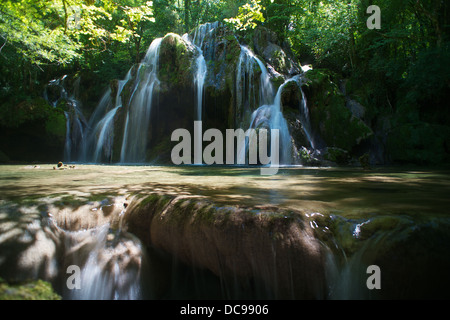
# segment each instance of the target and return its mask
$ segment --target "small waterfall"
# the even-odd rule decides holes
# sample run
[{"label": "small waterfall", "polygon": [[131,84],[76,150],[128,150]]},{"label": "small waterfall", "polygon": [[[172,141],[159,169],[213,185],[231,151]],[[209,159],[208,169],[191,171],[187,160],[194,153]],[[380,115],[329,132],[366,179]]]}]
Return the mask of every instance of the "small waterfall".
[{"label": "small waterfall", "polygon": [[197,99],[197,120],[200,121],[202,120],[202,109],[203,93],[203,89],[206,75],[207,71],[206,61],[205,61],[202,50],[198,47],[199,52],[199,56],[196,60],[196,66],[197,70],[195,74],[194,81],[196,85],[197,94],[196,92]]},{"label": "small waterfall", "polygon": [[126,117],[126,122],[120,157],[122,163],[136,163],[145,161],[147,148],[147,135],[150,122],[150,118],[153,100],[153,95],[155,87],[159,85],[159,81],[157,77],[159,56],[159,50],[162,38],[157,38],[151,44],[142,63],[140,64],[138,69],[135,83],[130,100],[129,107]]},{"label": "small waterfall", "polygon": [[113,100],[111,96],[111,89],[109,88],[101,100],[94,112],[89,121],[89,127],[93,128],[87,139],[83,153],[83,159],[86,161],[91,161],[98,163],[102,161],[102,159],[110,160],[113,151],[114,129],[114,120],[119,108],[122,108],[122,101],[121,94],[124,87],[131,77],[131,72],[128,72],[124,80],[118,81],[114,108],[113,105]]},{"label": "small waterfall", "polygon": [[63,230],[65,247],[65,265],[70,266],[76,266],[80,268],[79,288],[66,288],[63,294],[67,299],[86,300],[132,300],[145,298],[144,288],[142,288],[142,284],[145,280],[146,269],[148,269],[146,256],[141,242],[135,237],[120,230],[111,232],[109,223],[92,229],[75,231],[69,231]]},{"label": "small waterfall", "polygon": [[[266,67],[262,61],[254,55],[250,49],[241,45],[241,52],[237,67],[236,87],[237,101],[238,119],[241,119],[243,125],[250,129],[266,128],[267,129],[278,129],[280,132],[280,163],[289,165],[292,161],[292,144],[287,122],[282,113],[281,106],[281,93],[285,84],[293,79],[287,80],[278,90],[274,98],[273,96],[274,90]],[[242,163],[248,150],[250,145],[257,142],[256,138],[251,136],[248,144],[237,151],[238,160]],[[255,89],[254,71],[257,64],[261,72],[259,84],[259,90]],[[251,111],[250,119],[245,122],[245,119]],[[244,124],[249,122],[249,125]]]},{"label": "small waterfall", "polygon": [[105,114],[110,108],[113,102],[111,94],[111,89],[109,88],[105,93],[98,104],[90,118],[88,124],[89,131],[88,131],[80,159],[85,162],[92,161],[93,152],[95,145],[97,141],[95,134],[92,133],[96,131],[91,128],[96,128],[99,122],[101,122]]},{"label": "small waterfall", "polygon": [[300,104],[300,119],[305,133],[310,144],[312,149],[315,149],[315,141],[314,143],[312,132],[310,119],[309,114],[309,110],[307,104],[307,99],[305,94],[301,87],[301,85],[299,85],[302,97]]},{"label": "small waterfall", "polygon": [[116,114],[117,110],[120,106],[118,106],[113,109],[109,111],[106,115],[98,124],[96,128],[95,132],[99,131],[97,144],[95,149],[94,156],[94,162],[100,162],[103,149],[106,145],[106,150],[105,155],[108,159],[111,155],[111,152],[113,128],[111,124],[113,119]]},{"label": "small waterfall", "polygon": [[[236,71],[236,88],[237,104],[236,109],[238,110],[237,121],[245,121],[254,109],[262,105],[273,103],[273,89],[268,72],[265,66],[259,58],[257,58],[251,50],[245,46],[241,45],[241,51]],[[261,71],[259,87],[255,86],[255,74],[254,74],[256,65],[258,65]]]},{"label": "small waterfall", "polygon": [[310,145],[312,149],[315,149],[315,143],[313,138],[310,120],[309,114],[309,110],[307,104],[307,99],[302,88],[302,83],[303,79],[301,75],[297,75],[285,81],[286,82],[280,86],[281,90],[288,82],[292,82],[296,83],[301,94],[301,99],[299,105],[299,111],[300,115],[299,119],[302,125],[303,130]]},{"label": "small waterfall", "polygon": [[209,33],[213,31],[219,26],[219,22],[217,20],[216,22],[210,23],[206,23],[199,26],[194,30],[193,40],[192,41],[194,44],[200,48],[203,48],[203,44],[206,37]]},{"label": "small waterfall", "polygon": [[[198,52],[198,56],[196,59],[196,71],[194,75],[194,86],[196,89],[196,117],[197,121],[202,121],[203,105],[203,90],[205,81],[207,74],[207,66],[205,58],[203,52],[203,44],[206,36],[213,30],[218,26],[218,22],[214,23],[207,23],[202,25],[195,29],[192,41],[188,34],[183,35],[183,39],[188,42],[192,44],[196,48]],[[199,141],[195,144],[197,148],[196,154],[201,154],[202,142],[202,134],[197,135]]]},{"label": "small waterfall", "polygon": [[65,81],[67,78],[67,74],[62,77],[51,81],[47,85],[44,91],[44,97],[47,102],[54,107],[57,107],[61,100],[65,102],[65,109],[64,114],[66,118],[66,136],[64,150],[64,161],[74,161],[78,155],[82,154],[82,150],[84,149],[84,145],[88,124],[82,112],[80,103],[77,98],[79,89],[79,86],[81,78],[76,79],[73,85],[73,90],[72,95],[68,93],[65,86]]},{"label": "small waterfall", "polygon": [[[274,103],[269,105],[263,105],[253,112],[250,124],[249,129],[265,128],[270,130],[273,129],[278,129],[280,134],[280,164],[290,164],[292,161],[292,144],[287,122],[282,113],[281,106],[281,93],[284,85],[279,87],[279,88],[275,97]],[[256,141],[252,142],[256,144]]]}]

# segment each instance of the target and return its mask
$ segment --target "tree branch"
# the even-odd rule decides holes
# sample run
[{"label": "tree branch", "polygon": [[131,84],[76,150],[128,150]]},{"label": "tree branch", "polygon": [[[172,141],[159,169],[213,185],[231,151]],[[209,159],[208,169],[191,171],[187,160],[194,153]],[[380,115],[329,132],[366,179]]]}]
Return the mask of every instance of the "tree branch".
[{"label": "tree branch", "polygon": [[4,48],[7,43],[8,39],[6,38],[8,37],[4,38],[5,39],[5,43],[0,47],[0,54],[3,48]]}]

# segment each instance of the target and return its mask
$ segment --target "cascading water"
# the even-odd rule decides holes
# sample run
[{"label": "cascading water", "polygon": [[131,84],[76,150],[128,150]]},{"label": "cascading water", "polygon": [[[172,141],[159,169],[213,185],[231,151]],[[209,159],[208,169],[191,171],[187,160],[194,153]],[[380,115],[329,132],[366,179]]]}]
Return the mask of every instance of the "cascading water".
[{"label": "cascading water", "polygon": [[313,138],[312,131],[309,114],[309,110],[307,104],[307,99],[302,88],[300,83],[299,87],[301,92],[302,98],[300,104],[300,119],[306,135],[310,144],[312,149],[315,149],[315,143]]},{"label": "cascading water", "polygon": [[199,56],[196,60],[196,64],[197,70],[194,81],[196,85],[197,95],[197,120],[201,121],[202,119],[202,111],[203,91],[204,83],[207,71],[206,61],[205,60],[202,52],[200,48],[199,51]]},{"label": "cascading water", "polygon": [[145,162],[147,146],[147,134],[149,129],[151,109],[152,109],[153,97],[155,87],[159,85],[159,81],[157,76],[158,70],[159,50],[162,38],[157,38],[151,44],[142,63],[139,65],[136,77],[136,81],[130,98],[129,107],[126,117],[126,123],[124,132],[120,159],[122,163],[134,163]]},{"label": "cascading water", "polygon": [[[77,287],[72,287],[63,284],[64,291],[63,296],[68,299],[87,300],[125,300],[146,298],[146,292],[142,285],[146,280],[146,271],[149,267],[145,251],[139,239],[122,230],[121,226],[115,231],[111,230],[110,223],[86,230],[70,231],[58,228],[64,240],[64,259],[65,269],[76,266],[80,270]],[[121,219],[124,212],[122,210]]]},{"label": "cascading water", "polygon": [[[112,162],[114,153],[117,160],[120,152],[120,163],[146,163],[149,149],[150,129],[152,106],[156,102],[155,93],[159,85],[158,70],[160,46],[163,38],[157,38],[151,44],[142,62],[135,68],[130,69],[125,79],[118,82],[117,91],[115,98],[111,97],[111,88],[104,96],[90,118],[89,125],[90,130],[87,136],[82,129],[82,122],[77,119],[71,122],[77,124],[75,130],[82,133],[77,141],[81,141],[82,151],[78,158],[88,162]],[[240,52],[236,67],[234,98],[235,108],[234,122],[236,128],[248,129],[263,127],[280,130],[280,136],[281,158],[282,164],[291,164],[292,143],[287,123],[281,110],[280,95],[280,90],[275,94],[269,74],[264,62],[260,59],[247,47],[239,44]],[[213,58],[216,47],[216,37],[219,24],[215,22],[202,25],[195,29],[193,33],[184,35],[182,39],[197,51],[193,65],[193,88],[195,92],[195,113],[194,120],[203,121],[204,109],[204,87],[208,74],[207,61]],[[305,96],[299,84],[302,95],[300,106],[301,123],[308,138],[314,148]],[[127,86],[127,100],[123,104],[127,107],[119,117],[119,111],[122,106],[122,90]],[[74,139],[68,138],[66,142],[66,151],[69,159],[74,147],[70,145]],[[238,159],[244,158],[249,146],[236,151]],[[123,132],[118,132],[116,125],[120,121],[123,128]],[[67,136],[74,136],[74,130],[68,127]],[[300,76],[295,76],[287,81],[299,81]],[[120,150],[113,150],[114,145],[117,149],[117,140],[120,144]],[[199,141],[194,145],[202,148],[202,141]],[[202,133],[195,135],[201,140]],[[198,149],[196,154],[201,154],[202,150]],[[118,134],[123,136],[113,137]]]},{"label": "cascading water", "polygon": [[[203,90],[205,81],[207,74],[207,66],[205,58],[203,54],[203,44],[206,36],[217,27],[218,23],[207,23],[200,26],[195,30],[194,35],[192,41],[188,34],[183,35],[183,39],[196,47],[198,53],[198,57],[196,59],[196,70],[194,76],[194,83],[196,90],[196,121],[202,121],[203,105]],[[195,150],[196,154],[201,154],[202,142],[202,136],[201,132],[197,132],[196,136],[198,140],[195,145],[198,150]],[[197,165],[202,163],[196,163]]]},{"label": "cascading water", "polygon": [[[250,49],[241,45],[241,51],[237,68],[236,86],[237,102],[237,109],[243,126],[247,125],[245,119],[250,112],[252,112],[246,129],[256,129],[260,128],[273,129],[278,129],[280,134],[280,160],[282,164],[292,164],[292,144],[287,122],[283,115],[281,108],[281,93],[285,84],[290,81],[296,80],[296,77],[290,79],[280,86],[274,98],[273,95],[273,87],[267,69],[262,61],[254,55]],[[250,145],[257,142],[254,137],[250,137],[248,145],[242,147],[237,153],[239,163],[242,163],[246,153],[248,152]],[[259,90],[255,89],[254,75],[256,64],[261,72],[259,84]]]},{"label": "cascading water", "polygon": [[[253,112],[250,124],[249,129],[265,128],[270,130],[275,129],[279,129],[280,147],[280,164],[290,164],[292,161],[292,144],[287,122],[282,113],[281,106],[281,95],[284,84],[279,87],[273,104],[267,105],[263,105]],[[252,142],[256,144],[256,141]]]},{"label": "cascading water", "polygon": [[[44,97],[47,102],[55,108],[61,101],[65,101],[65,107],[64,114],[66,118],[66,135],[64,151],[64,161],[73,161],[78,155],[82,153],[86,136],[86,132],[88,125],[86,120],[82,112],[79,100],[77,98],[81,78],[79,78],[74,82],[73,89],[73,93],[69,95],[65,87],[65,81],[68,75],[65,75],[59,79],[52,80],[46,87],[44,91]],[[48,92],[51,88],[52,93]]]},{"label": "cascading water", "polygon": [[[246,122],[253,110],[262,105],[271,104],[273,100],[273,89],[267,69],[260,59],[256,57],[250,49],[242,45],[240,45],[241,51],[236,71],[236,97],[237,104],[236,108],[238,112],[237,116],[238,126]],[[261,72],[260,78],[259,89],[255,84],[255,70],[257,64]]]},{"label": "cascading water", "polygon": [[89,135],[85,144],[82,158],[86,161],[91,161],[98,163],[105,159],[110,160],[113,150],[112,151],[114,135],[114,120],[119,108],[122,108],[122,101],[121,94],[124,87],[131,77],[131,72],[128,72],[124,80],[117,81],[117,92],[115,98],[115,103],[113,106],[113,100],[111,96],[111,89],[108,89],[95,110],[89,121],[89,127],[93,128]]},{"label": "cascading water", "polygon": [[196,60],[196,71],[194,77],[194,83],[196,87],[197,104],[197,118],[200,122],[202,119],[202,112],[203,90],[205,80],[207,73],[207,67],[205,58],[203,53],[203,49],[204,41],[210,32],[213,32],[218,25],[218,21],[214,23],[207,23],[200,26],[195,30],[192,40],[190,38],[187,34],[183,36],[183,39],[191,43],[196,47],[198,52],[198,56]]}]

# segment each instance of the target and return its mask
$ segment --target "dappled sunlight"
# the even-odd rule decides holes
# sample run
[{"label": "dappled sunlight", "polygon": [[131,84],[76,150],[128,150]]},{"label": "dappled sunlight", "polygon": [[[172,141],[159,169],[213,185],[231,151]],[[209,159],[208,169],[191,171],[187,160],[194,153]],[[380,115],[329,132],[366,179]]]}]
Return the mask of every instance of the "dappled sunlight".
[{"label": "dappled sunlight", "polygon": [[445,172],[421,171],[393,171],[389,169],[367,172],[356,169],[327,168],[315,169],[301,167],[280,169],[279,174],[274,176],[260,176],[258,168],[242,167],[227,168],[223,167],[195,166],[169,167],[159,166],[126,166],[76,165],[75,169],[53,170],[51,165],[41,165],[37,169],[21,166],[3,166],[0,176],[0,188],[3,199],[22,203],[57,204],[68,206],[106,199],[111,197],[161,192],[177,195],[196,195],[212,199],[217,202],[230,203],[245,206],[266,204],[312,209],[318,205],[324,210],[334,210],[354,212],[363,211],[385,212],[402,210],[410,212],[411,210],[424,211],[433,214],[447,214],[447,193],[450,181]]}]

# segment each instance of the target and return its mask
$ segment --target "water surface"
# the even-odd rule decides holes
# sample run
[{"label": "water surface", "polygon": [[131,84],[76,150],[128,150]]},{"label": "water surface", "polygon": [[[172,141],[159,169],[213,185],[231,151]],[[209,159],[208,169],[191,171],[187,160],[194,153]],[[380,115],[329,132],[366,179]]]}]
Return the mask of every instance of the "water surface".
[{"label": "water surface", "polygon": [[0,199],[4,200],[21,201],[59,195],[70,195],[79,200],[106,197],[110,195],[121,195],[159,191],[170,193],[199,195],[221,203],[245,206],[273,205],[296,209],[307,212],[336,213],[347,216],[352,216],[367,213],[398,214],[405,213],[410,215],[423,214],[437,216],[445,216],[449,215],[450,200],[448,196],[450,189],[450,170],[381,168],[366,170],[358,168],[316,168],[294,167],[281,168],[276,176],[261,176],[258,168],[196,166],[128,166],[80,165],[62,170],[54,170],[52,165],[27,166],[26,165],[0,166]]}]

